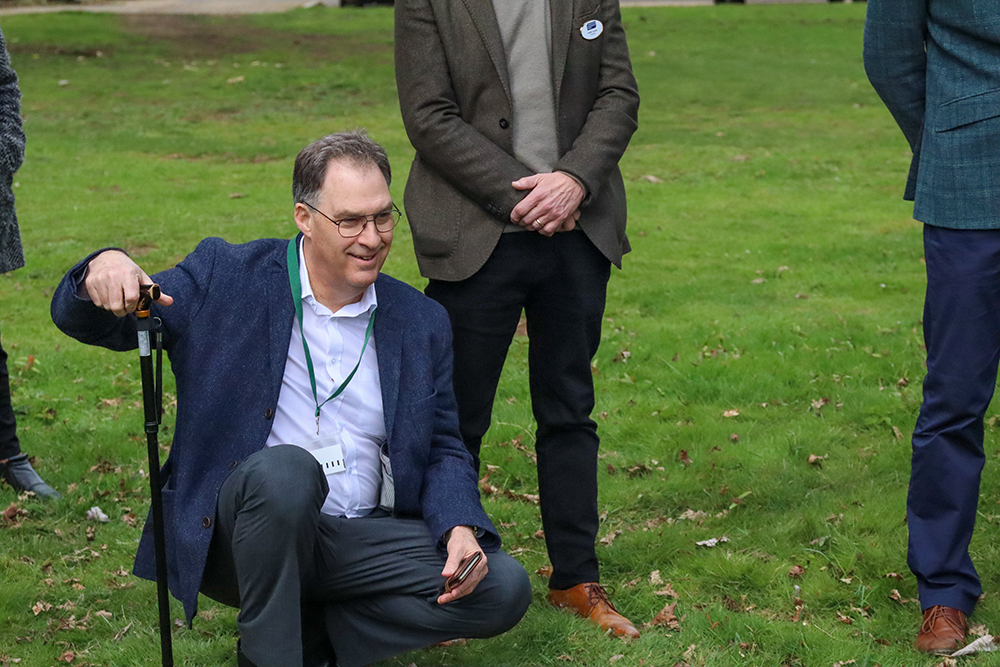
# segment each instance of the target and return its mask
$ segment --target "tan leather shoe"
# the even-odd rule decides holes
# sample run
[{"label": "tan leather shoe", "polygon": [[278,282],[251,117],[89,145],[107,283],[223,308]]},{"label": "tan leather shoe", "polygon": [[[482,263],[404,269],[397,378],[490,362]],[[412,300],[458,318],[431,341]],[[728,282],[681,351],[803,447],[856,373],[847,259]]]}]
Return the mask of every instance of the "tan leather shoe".
[{"label": "tan leather shoe", "polygon": [[567,590],[550,590],[548,594],[548,601],[555,606],[569,609],[581,616],[588,619],[603,629],[617,636],[635,638],[640,637],[639,633],[629,620],[621,615],[610,601],[604,588],[596,582],[581,583]]},{"label": "tan leather shoe", "polygon": [[962,611],[948,607],[938,605],[928,608],[924,613],[923,620],[914,646],[921,652],[943,655],[950,654],[959,648],[965,639],[967,623],[966,616]]}]

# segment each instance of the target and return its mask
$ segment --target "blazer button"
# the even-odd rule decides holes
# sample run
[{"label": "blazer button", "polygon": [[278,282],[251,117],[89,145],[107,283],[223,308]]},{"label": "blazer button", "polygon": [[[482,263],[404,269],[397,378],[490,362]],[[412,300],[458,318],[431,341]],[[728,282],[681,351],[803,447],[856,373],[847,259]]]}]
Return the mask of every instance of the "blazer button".
[{"label": "blazer button", "polygon": [[508,129],[510,124],[509,123],[507,119],[503,118],[502,117],[499,121],[499,125],[501,129]]},{"label": "blazer button", "polygon": [[271,408],[267,408],[264,413],[265,418],[269,420],[273,418],[274,414],[274,410]]},{"label": "blazer button", "polygon": [[212,520],[208,517],[204,517],[202,521],[202,524],[204,528],[210,528],[212,524]]}]

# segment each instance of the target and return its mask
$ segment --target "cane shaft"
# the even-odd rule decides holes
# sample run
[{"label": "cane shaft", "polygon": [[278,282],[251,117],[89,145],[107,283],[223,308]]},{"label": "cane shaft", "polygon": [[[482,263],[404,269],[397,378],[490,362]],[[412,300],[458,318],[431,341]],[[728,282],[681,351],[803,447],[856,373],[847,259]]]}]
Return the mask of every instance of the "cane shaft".
[{"label": "cane shaft", "polygon": [[150,342],[149,340],[151,323],[146,310],[145,315],[139,313],[138,330],[140,358],[144,405],[145,430],[147,437],[147,442],[149,473],[157,581],[161,653],[163,667],[173,667],[167,567],[162,494],[161,489],[158,441],[158,428],[160,407],[157,402]]}]

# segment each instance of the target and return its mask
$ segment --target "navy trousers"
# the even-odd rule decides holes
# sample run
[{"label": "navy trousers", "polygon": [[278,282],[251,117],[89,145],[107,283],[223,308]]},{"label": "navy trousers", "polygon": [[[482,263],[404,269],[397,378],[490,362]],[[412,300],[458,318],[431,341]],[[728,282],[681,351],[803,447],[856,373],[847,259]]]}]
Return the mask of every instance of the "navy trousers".
[{"label": "navy trousers", "polygon": [[216,527],[200,592],[218,601],[241,609],[238,619],[243,653],[258,667],[296,667],[324,663],[332,645],[339,667],[358,667],[449,639],[490,637],[509,630],[521,619],[531,601],[531,586],[525,571],[514,559],[501,551],[487,554],[488,573],[472,594],[441,606],[436,601],[445,580],[440,576],[446,557],[431,538],[423,519],[397,519],[377,511],[370,517],[346,519],[320,513],[328,488],[322,468],[306,450],[288,444],[261,450],[244,461],[225,482],[219,494]]},{"label": "navy trousers", "polygon": [[923,402],[913,436],[912,470],[907,505],[909,536],[908,563],[917,580],[922,609],[944,604],[970,615],[981,593],[981,585],[968,551],[976,517],[981,473],[985,459],[983,418],[994,393],[1000,356],[1000,230],[957,230],[924,225],[924,243],[928,284],[924,312],[924,334],[927,351],[927,373],[923,387]]},{"label": "navy trousers", "polygon": [[523,309],[529,338],[529,380],[533,414],[537,423],[536,448],[541,511],[547,549],[554,570],[548,586],[564,590],[580,583],[600,581],[595,541],[599,524],[597,500],[597,458],[599,442],[595,423],[590,416],[595,404],[591,362],[599,347],[610,263],[580,230],[545,237],[533,232],[504,233],[486,264],[469,279],[453,282],[431,280],[425,293],[446,307],[453,327],[455,364],[454,381],[462,436],[478,467],[481,442],[490,425],[493,402],[504,362]]}]

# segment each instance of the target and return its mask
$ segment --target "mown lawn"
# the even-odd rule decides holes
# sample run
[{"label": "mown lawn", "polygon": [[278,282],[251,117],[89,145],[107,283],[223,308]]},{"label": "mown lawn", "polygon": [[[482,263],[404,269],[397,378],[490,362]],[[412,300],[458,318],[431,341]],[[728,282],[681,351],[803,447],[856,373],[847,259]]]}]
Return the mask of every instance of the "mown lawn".
[{"label": "mown lawn", "polygon": [[[589,624],[546,606],[539,509],[522,496],[536,493],[524,337],[513,342],[483,458],[496,492],[484,500],[510,549],[532,574],[536,599],[522,623],[502,638],[401,656],[392,665],[932,665],[937,661],[909,648],[920,618],[915,583],[905,564],[909,432],[919,406],[924,354],[920,326],[924,282],[920,230],[900,198],[909,156],[905,143],[864,77],[860,54],[864,4],[626,9],[624,17],[642,97],[639,129],[622,164],[629,190],[633,252],[611,281],[603,344],[594,364],[601,443],[602,574],[620,610],[638,624],[652,623],[668,603],[677,622],[644,626],[642,639],[628,643],[603,638]],[[10,361],[23,447],[66,499],[45,506],[0,486],[0,503],[11,517],[0,526],[0,665],[158,665],[155,586],[127,574],[148,503],[137,358],[81,346],[54,330],[47,303],[61,275],[90,250],[110,245],[127,247],[150,272],[171,266],[209,234],[239,242],[263,236],[291,236],[290,173],[295,152],[325,132],[362,126],[387,147],[396,171],[392,191],[399,202],[412,153],[398,117],[392,72],[392,10],[313,9],[278,15],[221,18],[68,14],[5,17],[2,24],[22,83],[29,155],[15,189],[29,266],[0,279],[0,325]],[[973,552],[987,592],[972,622],[1000,630],[1000,549],[991,534],[1000,521],[996,416],[987,428],[987,467]],[[204,600],[193,630],[177,626],[173,637],[178,665],[235,664],[235,611]],[[406,224],[399,227],[387,271],[422,288]],[[86,521],[84,512],[97,504],[112,518],[106,525]],[[1000,663],[985,654],[963,659],[970,666]],[[161,442],[170,443],[172,412],[169,406]]]}]

